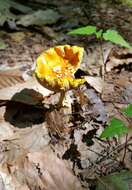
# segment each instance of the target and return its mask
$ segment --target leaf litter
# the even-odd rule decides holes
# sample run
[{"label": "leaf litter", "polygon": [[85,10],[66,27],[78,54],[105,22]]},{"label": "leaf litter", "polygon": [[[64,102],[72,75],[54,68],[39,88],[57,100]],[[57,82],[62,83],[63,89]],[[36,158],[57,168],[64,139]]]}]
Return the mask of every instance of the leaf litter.
[{"label": "leaf litter", "polygon": [[[71,106],[66,108],[65,107],[60,110],[54,110],[49,112],[47,108],[43,109],[43,113],[42,117],[46,118],[46,123],[41,119],[42,124],[34,124],[34,121],[38,118],[40,121],[40,117],[37,117],[37,106],[42,106],[42,96],[46,96],[47,101],[54,99],[55,95],[51,92],[46,93],[45,89],[43,87],[43,93],[39,88],[39,86],[34,79],[30,80],[30,81],[19,83],[12,87],[7,87],[0,90],[1,99],[17,103],[14,104],[6,105],[6,110],[3,116],[3,126],[5,131],[1,133],[1,140],[5,143],[1,146],[6,146],[8,150],[6,154],[3,152],[1,156],[2,169],[8,162],[8,167],[6,166],[6,172],[7,174],[7,169],[10,170],[12,182],[17,188],[23,185],[25,185],[24,189],[29,188],[35,189],[37,187],[44,188],[46,183],[48,183],[47,189],[54,188],[58,188],[57,184],[60,184],[54,176],[54,169],[52,172],[45,174],[46,176],[40,178],[39,175],[43,175],[43,167],[42,169],[38,160],[37,161],[37,165],[33,162],[27,159],[28,155],[39,155],[46,155],[42,151],[45,146],[52,146],[56,154],[60,158],[67,159],[70,164],[70,168],[74,170],[77,177],[82,175],[84,180],[96,177],[96,173],[102,172],[101,168],[107,160],[100,160],[106,155],[105,152],[109,152],[108,150],[109,144],[98,142],[97,137],[99,137],[103,129],[100,122],[105,123],[107,119],[108,110],[105,102],[103,102],[98,93],[88,85],[84,85],[77,90],[69,91],[66,102],[71,102]],[[112,166],[113,155],[110,155],[109,161],[109,165],[106,171]],[[116,160],[114,171],[120,166],[120,160]],[[94,162],[94,169],[88,176],[87,169],[89,171]],[[76,147],[76,152],[74,156],[72,156],[72,146]],[[68,180],[66,184],[62,184],[62,187],[70,187],[67,185],[71,182]],[[85,187],[89,188],[88,184],[81,182]],[[69,149],[69,157],[65,156]],[[98,161],[100,164],[100,169],[96,162]],[[55,167],[55,174],[58,175],[57,170]],[[29,111],[26,116],[25,109]],[[70,140],[70,136],[73,132],[73,136]],[[23,91],[23,89],[30,89],[27,91]],[[92,132],[93,130],[93,136],[89,136]],[[58,165],[54,162],[54,163],[59,170]],[[31,117],[35,120],[27,119]],[[36,180],[36,185],[32,182]],[[29,110],[28,105],[32,107]],[[24,106],[20,106],[20,104],[24,104]],[[34,113],[34,105],[36,110]],[[35,158],[39,160],[39,157]],[[47,158],[49,164],[49,158]],[[39,95],[36,94],[38,91]],[[39,116],[40,112],[38,112]],[[7,135],[6,129],[8,133]],[[114,146],[110,145],[114,148]],[[79,177],[80,181],[81,177]],[[73,181],[71,181],[72,185]]]},{"label": "leaf litter", "polygon": [[[43,111],[48,113],[42,116],[47,118],[47,125],[45,125],[42,120],[42,124],[32,124],[33,120],[29,120],[30,125],[28,125],[28,120],[27,118],[32,117],[37,119],[36,115],[37,113],[35,110],[35,115],[31,112],[32,107],[29,111],[29,115],[26,116],[26,111],[22,112],[22,108],[19,104],[19,108],[13,106],[8,114],[12,112],[14,108],[16,109],[13,116],[13,125],[7,125],[7,121],[11,123],[11,120],[7,119],[6,124],[3,123],[4,128],[7,130],[12,130],[10,138],[3,131],[3,138],[1,138],[8,150],[6,154],[4,152],[0,155],[6,155],[1,160],[2,167],[3,166],[8,163],[6,170],[10,170],[12,180],[11,185],[13,183],[17,188],[25,184],[25,189],[31,186],[31,189],[35,189],[37,187],[44,188],[46,183],[48,184],[47,189],[58,188],[58,184],[62,183],[55,178],[54,177],[54,171],[52,166],[52,172],[47,168],[48,172],[40,179],[39,175],[42,175],[44,169],[40,167],[39,157],[36,156],[37,164],[26,158],[32,158],[32,155],[43,155],[42,160],[45,153],[41,153],[45,146],[50,146],[50,143],[56,150],[56,154],[61,158],[67,159],[65,156],[68,149],[71,155],[72,155],[71,149],[69,149],[73,142],[69,139],[69,135],[73,133],[74,145],[78,154],[71,158],[69,157],[68,161],[70,161],[70,168],[74,168],[74,171],[77,176],[81,176],[82,175],[85,180],[92,177],[86,172],[95,162],[94,174],[100,172],[99,166],[96,164],[97,159],[100,164],[100,168],[104,164],[100,159],[105,156],[104,152],[108,149],[109,145],[100,142],[95,138],[100,136],[102,130],[101,125],[97,122],[100,121],[104,124],[107,120],[107,111],[106,106],[102,101],[98,93],[90,87],[84,85],[83,89],[81,86],[80,91],[76,90],[69,94],[69,95],[73,100],[71,107],[71,109],[63,108],[61,112],[56,110],[50,112],[46,109]],[[27,111],[27,105],[37,106],[42,100],[37,97],[32,95],[36,92],[23,95],[21,91],[29,85],[29,90],[31,90],[31,86],[35,86],[32,81],[28,81],[21,84],[17,84],[17,89],[15,86],[2,89],[0,92],[2,98],[12,102],[16,101],[19,103],[25,104],[25,108]],[[61,175],[60,170],[65,171],[65,169],[63,169],[57,167],[59,166],[53,161],[55,169],[55,175]],[[70,180],[64,182],[67,184],[62,184],[63,189],[67,189],[70,187],[68,185],[72,179],[70,175]],[[93,135],[91,138],[91,143],[88,143],[85,139],[86,137],[90,138],[89,135],[93,130]],[[59,141],[64,141],[63,146],[59,146]],[[119,161],[115,161],[117,165],[114,170],[119,167]],[[113,155],[112,155],[109,161],[111,164]],[[15,122],[20,122],[21,119],[21,129],[20,125]],[[65,175],[69,176],[69,169],[67,172]],[[23,113],[25,116],[24,120],[22,120]],[[88,189],[88,184],[83,183]],[[32,183],[36,179],[36,184]],[[32,99],[32,96],[38,100]],[[59,174],[57,172],[57,168],[59,169]],[[92,118],[93,122],[89,123]],[[41,92],[44,96],[45,92]],[[72,186],[74,181],[71,181]],[[36,87],[35,91],[39,89]],[[2,92],[5,93],[3,97]],[[4,97],[8,95],[7,99]],[[52,94],[51,100],[54,96]],[[29,102],[28,96],[31,100]],[[33,126],[30,128],[26,126]],[[7,160],[3,161],[5,157]],[[11,94],[8,92],[14,92]],[[47,158],[49,164],[49,158]],[[26,123],[24,122],[26,118]],[[96,176],[94,175],[91,176],[94,177]],[[50,132],[51,138],[49,135]],[[60,120],[62,121],[60,124]],[[58,145],[59,147],[57,151]],[[31,154],[31,156],[27,157]],[[50,164],[51,166],[52,160]],[[41,151],[38,153],[36,152]]]},{"label": "leaf litter", "polygon": [[[131,52],[120,48],[117,51],[113,46],[108,43],[103,43],[106,69],[104,80],[102,80],[100,73],[102,63],[102,59],[100,53],[100,48],[97,44],[87,45],[83,62],[80,69],[87,73],[87,79],[88,83],[76,90],[72,90],[68,92],[65,98],[65,106],[60,109],[56,108],[55,101],[57,95],[38,85],[32,76],[29,81],[22,73],[31,68],[38,55],[42,50],[52,46],[56,43],[54,40],[49,42],[45,38],[38,34],[26,34],[16,40],[8,36],[5,42],[10,45],[6,49],[0,51],[1,60],[5,60],[1,64],[1,76],[6,74],[4,72],[8,70],[8,76],[1,78],[0,103],[0,123],[1,121],[0,138],[1,143],[0,150],[0,169],[0,182],[1,188],[10,190],[21,189],[21,190],[36,189],[65,189],[91,189],[92,181],[103,175],[107,175],[125,168],[132,170],[131,159],[131,133],[127,139],[127,147],[124,161],[124,165],[122,165],[125,149],[125,137],[113,139],[109,141],[103,141],[98,138],[103,130],[106,123],[114,116],[125,121],[127,120],[120,112],[125,105],[132,102],[131,89]],[[110,185],[114,190],[115,184],[111,181]],[[100,184],[95,188],[100,188]],[[11,44],[9,40],[13,40]],[[19,47],[15,44],[19,43]],[[14,75],[10,74],[14,71]],[[105,180],[109,183],[109,179]]]}]

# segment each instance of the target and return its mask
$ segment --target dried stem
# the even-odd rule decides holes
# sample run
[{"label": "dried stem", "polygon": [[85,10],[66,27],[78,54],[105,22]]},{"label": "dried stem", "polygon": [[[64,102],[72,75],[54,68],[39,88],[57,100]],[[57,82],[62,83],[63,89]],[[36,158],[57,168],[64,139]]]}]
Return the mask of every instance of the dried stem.
[{"label": "dried stem", "polygon": [[104,81],[105,69],[105,64],[103,51],[102,40],[101,38],[100,41],[100,48],[101,52],[102,62],[101,72],[101,76],[103,79]]},{"label": "dried stem", "polygon": [[122,160],[122,162],[123,164],[125,159],[127,148],[127,144],[128,140],[127,137],[128,139],[128,134],[126,134],[125,144],[124,148],[124,152]]}]

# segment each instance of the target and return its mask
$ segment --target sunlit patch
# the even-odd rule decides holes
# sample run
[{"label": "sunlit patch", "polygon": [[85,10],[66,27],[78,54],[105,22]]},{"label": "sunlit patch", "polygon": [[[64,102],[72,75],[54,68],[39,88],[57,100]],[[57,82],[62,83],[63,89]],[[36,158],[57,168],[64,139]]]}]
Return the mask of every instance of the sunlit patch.
[{"label": "sunlit patch", "polygon": [[42,63],[45,64],[46,64],[46,61],[43,55],[42,58]]},{"label": "sunlit patch", "polygon": [[78,68],[82,60],[84,50],[82,47],[66,45],[61,45],[63,46],[58,46],[51,48],[44,52],[38,57],[35,72],[35,74],[39,82],[45,87],[51,90],[56,91],[65,91],[72,88],[76,88],[77,87],[85,82],[85,79],[81,78],[82,79],[76,79],[74,78],[74,74]]},{"label": "sunlit patch", "polygon": [[60,66],[53,67],[53,71],[57,73],[57,72],[61,72],[61,66],[59,65]]}]

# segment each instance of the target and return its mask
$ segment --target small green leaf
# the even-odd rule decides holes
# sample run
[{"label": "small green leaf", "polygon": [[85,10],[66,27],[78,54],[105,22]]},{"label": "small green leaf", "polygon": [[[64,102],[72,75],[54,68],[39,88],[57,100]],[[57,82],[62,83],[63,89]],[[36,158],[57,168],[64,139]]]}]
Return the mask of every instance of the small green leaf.
[{"label": "small green leaf", "polygon": [[117,31],[113,30],[107,30],[104,34],[103,32],[103,36],[104,40],[111,41],[111,42],[122,46],[127,48],[131,48],[131,47],[128,42],[127,43],[124,39]]},{"label": "small green leaf", "polygon": [[83,35],[89,35],[96,34],[96,26],[92,26],[88,25],[90,26],[82,27],[77,29],[71,30],[73,31],[68,32],[68,34],[72,34]]},{"label": "small green leaf", "polygon": [[100,30],[96,32],[96,36],[98,40],[99,39],[102,37],[103,31],[101,28]]},{"label": "small green leaf", "polygon": [[99,181],[98,179],[97,182],[96,189],[94,190],[131,190],[132,188],[131,189],[132,177],[132,173],[131,171],[127,171],[123,170],[125,171],[121,171],[117,173],[113,173],[109,175],[101,177]]},{"label": "small green leaf", "polygon": [[125,126],[124,122],[116,118],[113,118],[109,124],[104,130],[101,135],[100,138],[109,138],[113,137],[117,135],[119,136],[124,134],[127,133],[128,133],[128,128],[126,127]]},{"label": "small green leaf", "polygon": [[123,112],[126,116],[131,117],[132,117],[132,104],[130,104],[125,108],[124,107]]}]

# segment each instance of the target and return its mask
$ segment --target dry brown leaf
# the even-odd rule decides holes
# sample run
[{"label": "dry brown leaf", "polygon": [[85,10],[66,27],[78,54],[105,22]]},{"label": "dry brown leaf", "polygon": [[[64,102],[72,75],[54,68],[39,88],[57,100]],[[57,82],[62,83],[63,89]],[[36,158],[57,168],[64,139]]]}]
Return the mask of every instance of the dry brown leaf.
[{"label": "dry brown leaf", "polygon": [[[90,74],[88,75],[95,76],[100,76],[100,70],[102,66],[103,62],[103,61],[105,62],[108,57],[109,53],[113,47],[113,44],[107,42],[103,42],[102,47],[102,51],[99,43],[91,44],[90,46],[90,44],[86,47],[86,51],[85,52],[83,61],[81,65],[80,64],[80,69],[85,71]],[[102,59],[102,53],[103,55],[104,60],[103,60]]]},{"label": "dry brown leaf", "polygon": [[107,78],[106,76],[105,81],[102,96],[103,101],[110,102],[127,104],[132,102],[132,93],[131,76],[131,72],[130,72],[123,70],[121,72],[117,74],[115,71],[111,71],[110,73],[107,73]]},{"label": "dry brown leaf", "polygon": [[14,131],[14,127],[10,124],[7,122],[4,121],[0,122],[0,140],[3,140],[8,138],[12,136]]},{"label": "dry brown leaf", "polygon": [[6,190],[5,187],[3,179],[1,173],[0,174],[0,189],[2,190]]},{"label": "dry brown leaf", "polygon": [[[36,165],[38,165],[39,162],[40,173],[38,174],[40,174],[42,178],[42,182],[45,187],[45,189],[50,190],[54,189],[55,190],[75,190],[80,190],[82,189],[80,183],[77,179],[73,174],[70,168],[65,162],[57,158],[49,149],[47,154],[46,152],[42,154],[43,153],[38,152],[31,154],[28,155],[29,161],[35,164]],[[44,183],[45,182],[47,183]]]},{"label": "dry brown leaf", "polygon": [[17,43],[22,43],[28,34],[29,36],[30,34],[31,33],[19,32],[15,32],[10,34],[9,35],[12,40],[13,41]]},{"label": "dry brown leaf", "polygon": [[0,140],[3,140],[13,135],[14,129],[14,128],[10,123],[6,122],[4,116],[6,108],[7,107],[4,106],[0,107]]},{"label": "dry brown leaf", "polygon": [[52,135],[55,134],[56,134],[60,137],[64,137],[65,135],[71,131],[71,127],[72,123],[70,121],[72,117],[72,110],[66,107],[63,108],[59,110],[56,110],[56,109],[50,112],[47,112],[46,115],[46,119],[48,126],[49,129]]},{"label": "dry brown leaf", "polygon": [[72,171],[69,166],[68,163],[63,161],[58,158],[57,157],[49,147],[45,147],[42,151],[38,152],[27,153],[23,151],[23,154],[15,159],[9,162],[9,161],[3,165],[3,168],[8,168],[9,174],[8,172],[8,176],[11,176],[12,180],[10,183],[11,183],[17,190],[19,186],[24,187],[23,190],[29,189],[32,190],[37,190],[35,189],[44,190],[82,190],[81,185],[78,179],[74,176]]},{"label": "dry brown leaf", "polygon": [[16,129],[16,131],[10,138],[9,137],[7,141],[11,142],[18,145],[19,146],[25,148],[23,149],[27,149],[31,152],[32,151],[38,151],[42,149],[43,149],[43,147],[49,144],[50,140],[46,123],[41,123],[43,124],[35,125],[31,128],[26,128],[19,130],[21,129]]},{"label": "dry brown leaf", "polygon": [[18,83],[23,83],[24,81],[21,76],[19,71],[17,70],[12,70],[14,71],[11,70],[9,71],[4,71],[0,72],[0,89],[16,85]]},{"label": "dry brown leaf", "polygon": [[[34,155],[29,155],[29,159],[34,162],[38,160],[37,156],[39,156],[40,162],[40,166],[45,170],[47,170],[47,173],[44,177],[47,182],[47,189],[51,190],[54,189],[58,190],[59,189],[63,190],[74,189],[79,189],[81,190],[81,186],[78,180],[74,176],[72,172],[64,162],[60,160],[54,155],[52,153],[47,155],[35,153]],[[48,159],[50,162],[47,163]],[[54,181],[51,181],[52,180]]]},{"label": "dry brown leaf", "polygon": [[[96,161],[99,157],[100,156],[102,151],[104,148],[104,147],[100,145],[102,144],[98,142],[94,136],[95,136],[94,134],[93,138],[89,137],[89,142],[88,140],[89,143],[90,141],[91,140],[93,140],[93,144],[90,145],[90,143],[88,145],[86,140],[82,140],[84,136],[84,135],[89,134],[87,133],[93,130],[94,130],[93,125],[92,121],[91,123],[87,122],[83,127],[83,129],[81,130],[76,129],[74,132],[75,145],[76,144],[77,146],[77,150],[80,152],[81,156],[80,158],[81,162],[82,169],[83,167],[84,169],[89,167],[91,163],[92,162]],[[103,127],[99,126],[101,127],[97,130],[96,130],[95,134],[99,136],[103,130]],[[93,175],[89,173],[89,177],[91,175]]]},{"label": "dry brown leaf", "polygon": [[103,79],[99,77],[85,76],[85,78],[88,84],[92,87],[98,92],[101,93],[103,89],[104,83]]},{"label": "dry brown leaf", "polygon": [[[4,123],[1,123],[2,130],[0,130],[0,162],[1,164],[10,163],[12,162],[22,155],[26,153],[24,152],[30,152],[42,150],[43,148],[49,144],[50,140],[49,133],[48,135],[48,130],[46,127],[46,123],[45,123],[38,125],[34,125],[31,129],[30,127],[22,129],[17,129],[8,123],[6,122],[2,122]],[[4,132],[1,131],[3,130]]]},{"label": "dry brown leaf", "polygon": [[[43,87],[39,84],[38,83],[35,79],[31,79],[30,81],[25,82],[21,84],[14,85],[13,87],[9,87],[1,89],[0,92],[0,100],[11,100],[12,97],[17,93],[18,93],[24,89],[28,89],[32,90],[31,89],[36,91],[40,93],[44,96],[47,96],[53,93],[54,92],[50,91],[47,89]],[[21,99],[21,100],[22,101],[27,101],[22,98]],[[27,103],[25,102],[23,102],[23,103]],[[28,103],[28,100],[27,102]]]},{"label": "dry brown leaf", "polygon": [[84,116],[88,114],[91,115],[91,118],[96,118],[97,121],[100,121],[104,123],[107,121],[107,114],[105,106],[101,99],[94,89],[89,89],[84,86],[81,86],[81,92],[84,94],[85,98],[85,102],[86,102],[82,107]]},{"label": "dry brown leaf", "polygon": [[131,49],[115,48],[110,52],[110,53],[107,59],[106,64],[106,71],[109,72],[114,68],[119,66],[120,65],[127,65],[132,63],[132,51]]}]

